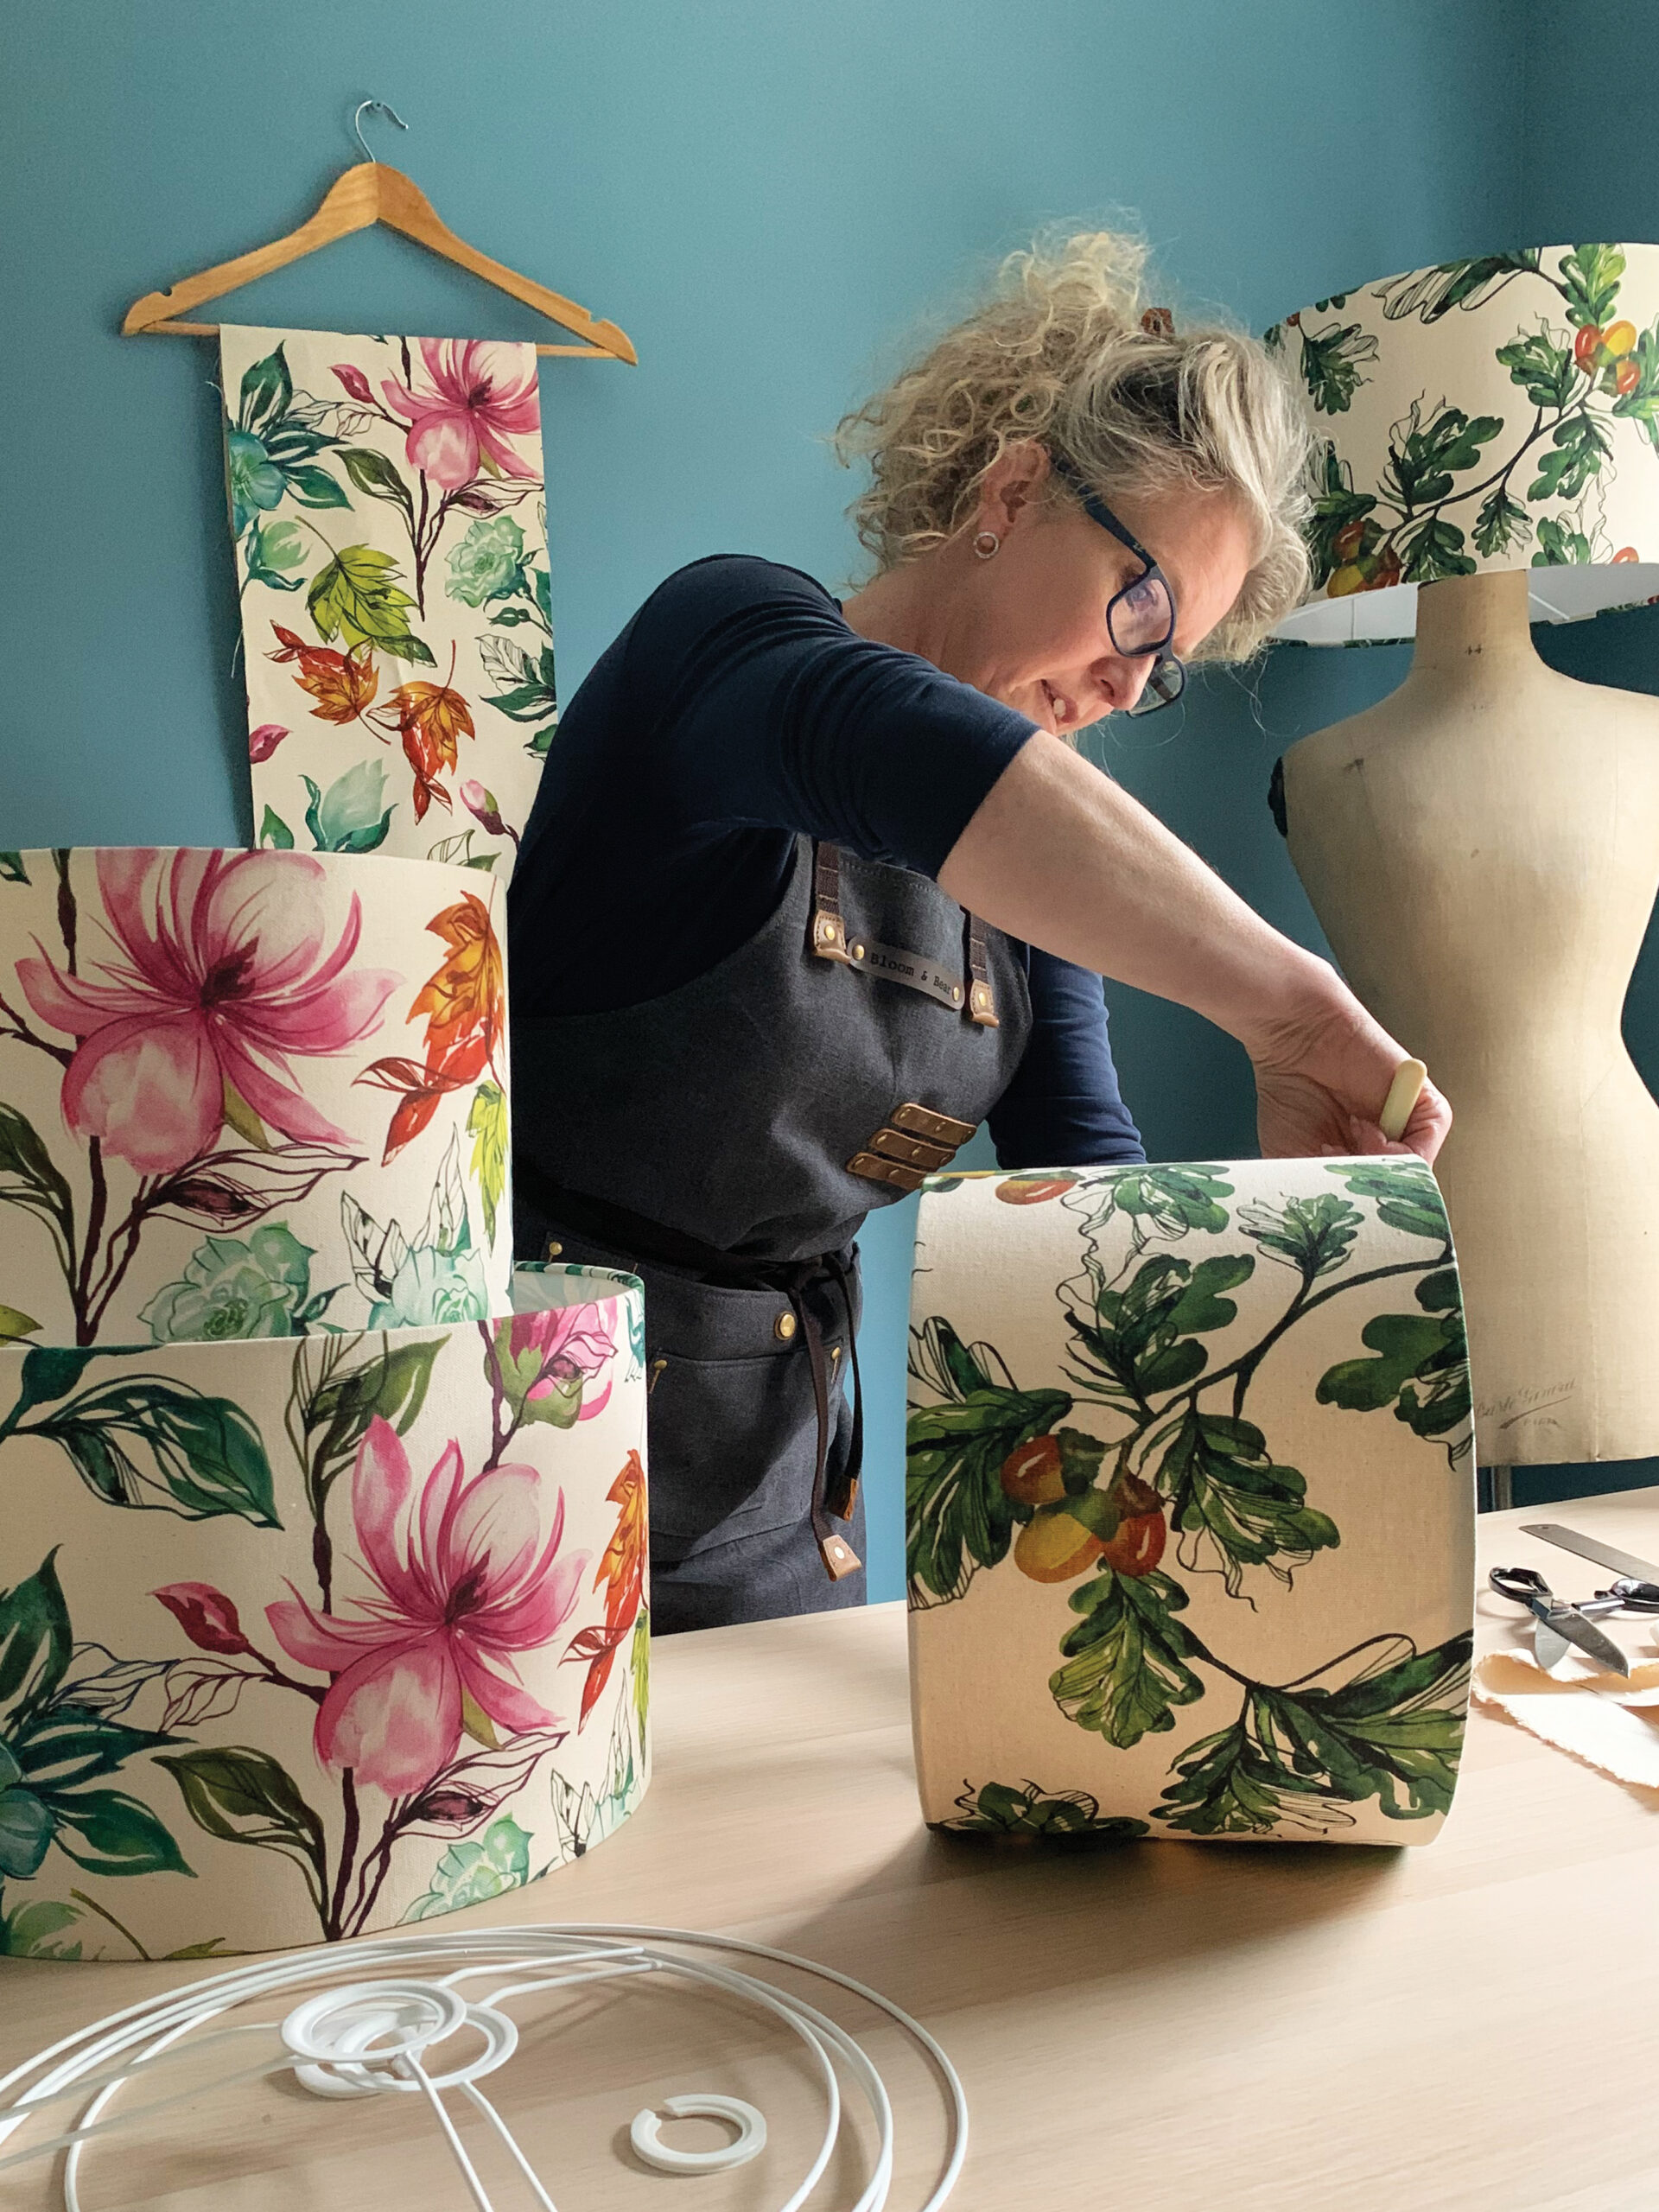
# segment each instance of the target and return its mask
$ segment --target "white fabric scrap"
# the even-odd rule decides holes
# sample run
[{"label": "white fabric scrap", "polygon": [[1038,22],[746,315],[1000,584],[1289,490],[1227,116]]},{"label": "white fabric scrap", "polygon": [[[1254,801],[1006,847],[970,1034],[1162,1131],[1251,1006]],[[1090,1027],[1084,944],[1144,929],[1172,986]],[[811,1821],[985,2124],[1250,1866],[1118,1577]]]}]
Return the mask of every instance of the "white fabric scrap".
[{"label": "white fabric scrap", "polygon": [[1633,1664],[1628,1679],[1599,1669],[1581,1655],[1571,1652],[1554,1673],[1544,1670],[1529,1654],[1512,1650],[1487,1655],[1473,1669],[1473,1692],[1478,1704],[1501,1711],[1532,1734],[1624,1783],[1659,1790],[1659,1659]]}]

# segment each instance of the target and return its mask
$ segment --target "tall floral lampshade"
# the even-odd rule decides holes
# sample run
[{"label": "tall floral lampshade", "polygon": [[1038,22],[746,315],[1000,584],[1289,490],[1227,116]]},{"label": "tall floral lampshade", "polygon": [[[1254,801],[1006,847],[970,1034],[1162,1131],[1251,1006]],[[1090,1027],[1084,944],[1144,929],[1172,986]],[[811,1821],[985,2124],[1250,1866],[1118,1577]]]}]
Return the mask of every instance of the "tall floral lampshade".
[{"label": "tall floral lampshade", "polygon": [[1659,1290],[1659,1112],[1621,1043],[1619,1010],[1659,883],[1659,705],[1647,696],[1578,683],[1547,668],[1532,650],[1529,624],[1573,620],[1659,598],[1659,245],[1593,244],[1516,249],[1407,271],[1316,301],[1268,332],[1300,391],[1316,446],[1315,503],[1307,529],[1314,590],[1278,634],[1311,645],[1417,639],[1411,674],[1380,706],[1292,747],[1274,798],[1294,859],[1341,965],[1371,1009],[1428,1063],[1458,1116],[1440,1168],[1465,1274],[1480,1455],[1488,1465],[1627,1459],[1659,1452],[1659,1369],[1649,1339]]},{"label": "tall floral lampshade", "polygon": [[629,1815],[646,1785],[649,1606],[643,1294],[637,1279],[589,1268],[513,1266],[502,888],[491,871],[376,853],[62,848],[0,853],[0,1959],[183,1956],[335,1940],[461,1909],[581,1856]]}]

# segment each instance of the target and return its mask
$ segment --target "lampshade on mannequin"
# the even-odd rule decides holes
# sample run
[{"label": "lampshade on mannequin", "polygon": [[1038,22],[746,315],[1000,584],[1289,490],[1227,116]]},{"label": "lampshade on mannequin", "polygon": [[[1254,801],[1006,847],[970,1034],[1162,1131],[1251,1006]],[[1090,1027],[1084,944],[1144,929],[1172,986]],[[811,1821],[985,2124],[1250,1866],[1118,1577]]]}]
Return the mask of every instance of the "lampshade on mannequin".
[{"label": "lampshade on mannequin", "polygon": [[1293,858],[1340,964],[1366,1005],[1428,1065],[1458,1117],[1439,1163],[1465,1281],[1479,1455],[1489,1465],[1630,1459],[1659,1453],[1659,1112],[1621,1042],[1622,1003],[1659,886],[1659,700],[1568,680],[1538,658],[1529,624],[1577,620],[1659,596],[1659,246],[1583,245],[1520,250],[1405,273],[1302,309],[1268,335],[1299,367],[1319,445],[1319,491],[1309,534],[1318,594],[1279,632],[1311,644],[1417,639],[1407,682],[1376,708],[1300,741],[1284,757],[1281,817]]}]

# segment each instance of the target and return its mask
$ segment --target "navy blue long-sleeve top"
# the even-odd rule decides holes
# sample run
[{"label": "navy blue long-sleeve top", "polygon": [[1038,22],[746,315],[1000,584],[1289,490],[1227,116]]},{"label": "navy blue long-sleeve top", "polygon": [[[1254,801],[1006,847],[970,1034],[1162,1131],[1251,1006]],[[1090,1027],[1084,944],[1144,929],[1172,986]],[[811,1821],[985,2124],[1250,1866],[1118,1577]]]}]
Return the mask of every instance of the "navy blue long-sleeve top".
[{"label": "navy blue long-sleeve top", "polygon": [[[1028,719],[913,655],[859,637],[822,585],[798,570],[748,556],[714,556],[678,571],[656,591],[595,665],[562,716],[510,888],[510,946],[515,1008],[531,1018],[607,1011],[670,992],[715,966],[762,927],[783,897],[798,832],[934,878],[969,818],[1035,728]],[[988,1119],[999,1160],[1009,1167],[1141,1160],[1141,1139],[1118,1092],[1100,977],[1045,952],[1015,944],[1028,973],[1034,1028],[1014,1082]]]}]

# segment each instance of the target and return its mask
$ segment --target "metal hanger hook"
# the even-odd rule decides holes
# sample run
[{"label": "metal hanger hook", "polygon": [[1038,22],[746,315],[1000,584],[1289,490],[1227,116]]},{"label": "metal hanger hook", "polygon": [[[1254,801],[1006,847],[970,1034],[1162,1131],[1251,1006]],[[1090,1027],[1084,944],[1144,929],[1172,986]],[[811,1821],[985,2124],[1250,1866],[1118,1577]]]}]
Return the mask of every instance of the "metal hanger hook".
[{"label": "metal hanger hook", "polygon": [[367,161],[372,164],[377,164],[377,157],[364,137],[361,129],[361,119],[365,111],[378,113],[386,118],[400,130],[407,130],[409,126],[387,103],[375,99],[368,99],[359,104],[354,114],[353,128]]}]

